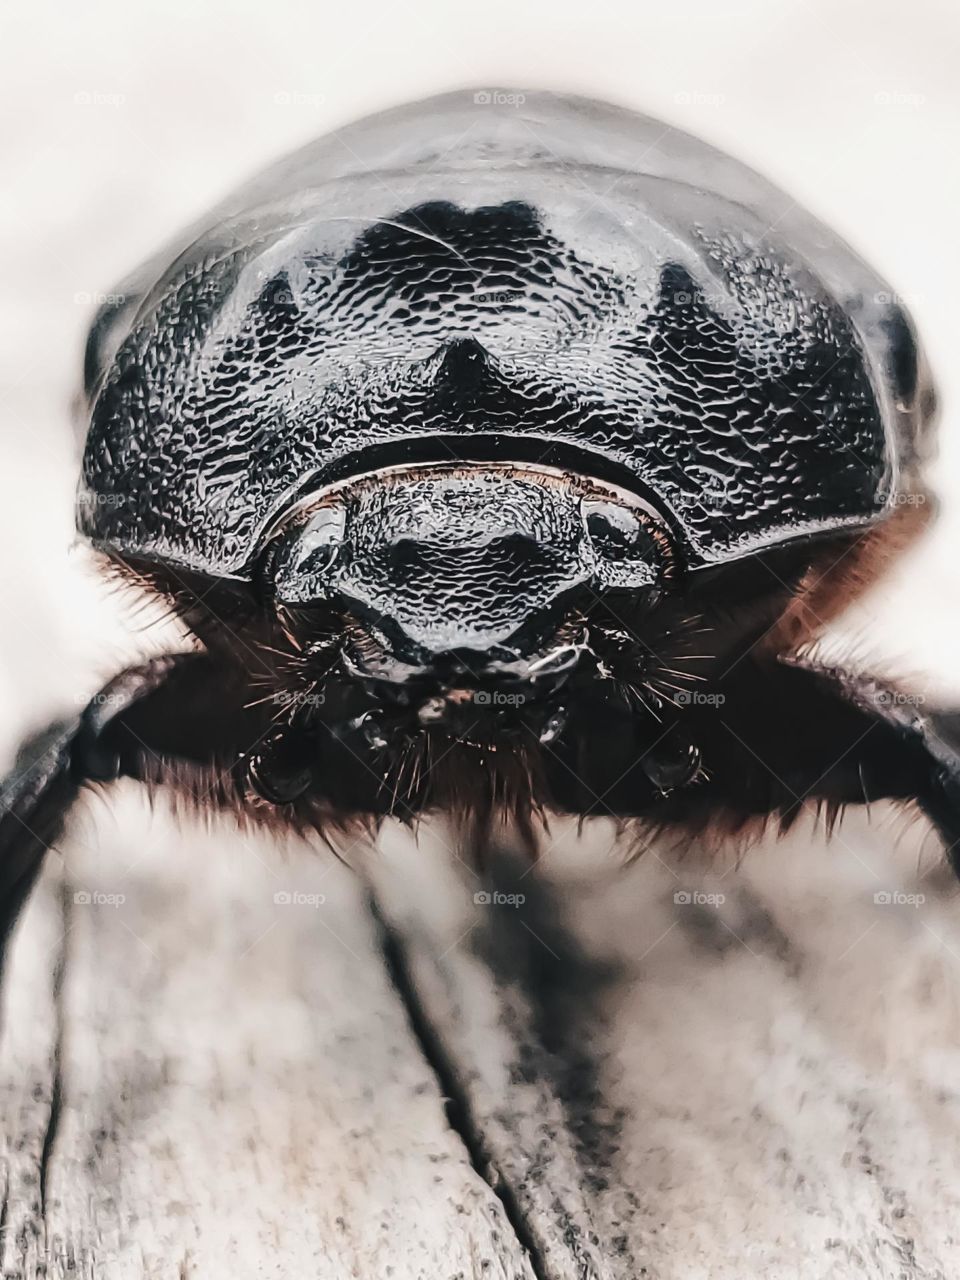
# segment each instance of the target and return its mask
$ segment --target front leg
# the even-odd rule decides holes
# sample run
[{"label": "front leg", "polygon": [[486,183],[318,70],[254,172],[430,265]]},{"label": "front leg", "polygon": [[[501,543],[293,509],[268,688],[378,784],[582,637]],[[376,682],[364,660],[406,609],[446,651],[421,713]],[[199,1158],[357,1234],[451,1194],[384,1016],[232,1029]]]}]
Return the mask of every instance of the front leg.
[{"label": "front leg", "polygon": [[680,821],[685,813],[706,826],[710,811],[728,814],[736,822],[769,816],[786,828],[805,807],[818,806],[835,815],[844,805],[891,799],[917,803],[938,829],[952,866],[960,877],[960,713],[928,711],[922,698],[902,693],[871,678],[812,665],[801,659],[760,660],[749,658],[738,664],[689,710],[685,725],[702,748],[705,779],[685,792],[666,797],[656,816]]},{"label": "front leg", "polygon": [[227,672],[207,654],[192,653],[160,657],[119,675],[94,697],[79,718],[52,726],[25,744],[9,777],[0,785],[0,948],[40,869],[45,852],[60,838],[69,812],[85,782],[109,782],[123,775],[155,783],[172,782],[200,803],[239,806],[247,802],[244,767],[269,729],[269,717],[249,707],[249,693],[240,677]]},{"label": "front leg", "polygon": [[78,786],[71,772],[71,750],[79,722],[74,722],[54,724],[22,745],[11,773],[0,785],[0,960],[8,933],[38,873],[45,852],[60,837],[65,817],[77,796]]},{"label": "front leg", "polygon": [[[783,660],[783,670],[796,672],[798,684],[792,696],[804,696],[804,687],[813,683],[837,704],[848,706],[858,713],[864,736],[850,748],[861,779],[860,802],[889,798],[916,802],[937,828],[954,871],[960,878],[960,711],[926,708],[926,699],[865,675],[857,675],[835,668],[817,666],[801,659]],[[814,793],[821,787],[828,793],[849,787],[849,767],[838,759],[814,785]]]}]

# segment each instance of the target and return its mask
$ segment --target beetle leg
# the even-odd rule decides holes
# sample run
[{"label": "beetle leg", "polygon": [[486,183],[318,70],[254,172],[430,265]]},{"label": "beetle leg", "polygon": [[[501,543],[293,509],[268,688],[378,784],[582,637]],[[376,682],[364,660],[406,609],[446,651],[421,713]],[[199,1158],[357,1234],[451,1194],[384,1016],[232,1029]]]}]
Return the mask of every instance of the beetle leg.
[{"label": "beetle leg", "polygon": [[831,817],[846,805],[889,799],[917,803],[938,829],[952,866],[960,877],[960,713],[927,711],[922,698],[899,691],[869,678],[820,667],[790,656],[779,661],[742,660],[684,715],[684,729],[703,751],[703,777],[694,786],[672,793],[645,814],[665,823],[705,829],[722,813],[736,829],[755,819],[775,818],[786,829],[807,806],[823,807]]},{"label": "beetle leg", "polygon": [[[849,790],[851,769],[856,766],[859,786],[846,800],[867,803],[872,799],[891,798],[915,801],[938,830],[952,868],[960,879],[960,711],[925,709],[926,698],[893,687],[868,676],[852,674],[837,668],[816,666],[801,659],[782,659],[785,669],[836,703],[835,712],[852,710],[859,716],[863,735],[848,749],[852,758],[848,764],[841,758],[826,766],[823,775],[814,784],[814,797],[819,788]],[[829,736],[830,724],[826,721],[823,732]]]},{"label": "beetle leg", "polygon": [[74,722],[53,724],[23,744],[11,773],[0,785],[0,953],[14,920],[36,877],[45,851],[60,837],[65,817],[76,797],[78,788],[71,774],[70,755],[78,723]]},{"label": "beetle leg", "polygon": [[122,673],[97,693],[80,716],[68,722],[54,724],[25,743],[9,776],[0,785],[0,947],[38,874],[45,851],[59,839],[69,812],[84,782],[108,782],[122,776],[159,781],[173,774],[179,781],[200,781],[212,799],[224,801],[237,790],[230,771],[243,742],[251,739],[251,719],[242,696],[232,698],[220,665],[204,654],[190,653],[160,657]]},{"label": "beetle leg", "polygon": [[946,855],[956,875],[960,880],[960,713],[954,712],[926,717],[919,734],[923,750],[928,762],[927,784],[922,795],[918,796],[919,803],[937,828],[944,843]]}]

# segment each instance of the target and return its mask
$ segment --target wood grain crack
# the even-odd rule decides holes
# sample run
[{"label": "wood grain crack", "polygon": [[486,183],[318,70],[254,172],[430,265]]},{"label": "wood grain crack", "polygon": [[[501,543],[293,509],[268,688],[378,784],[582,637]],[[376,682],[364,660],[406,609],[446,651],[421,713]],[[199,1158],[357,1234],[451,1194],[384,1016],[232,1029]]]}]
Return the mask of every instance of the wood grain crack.
[{"label": "wood grain crack", "polygon": [[50,1105],[42,1143],[39,1165],[39,1193],[40,1213],[46,1239],[48,1232],[48,1213],[49,1179],[63,1105],[63,1044],[66,1019],[63,994],[69,949],[68,945],[74,886],[65,880],[59,886],[59,902],[63,931],[60,947],[57,952],[52,985],[52,992],[55,1021],[55,1038],[52,1048]]},{"label": "wood grain crack", "polygon": [[401,937],[390,925],[380,909],[375,895],[370,893],[368,900],[386,970],[393,986],[406,1011],[410,1026],[425,1061],[436,1078],[450,1128],[458,1135],[469,1158],[472,1168],[498,1198],[517,1243],[525,1253],[536,1280],[553,1280],[520,1205],[512,1185],[493,1161],[485,1147],[480,1129],[473,1119],[467,1094],[449,1057],[427,1014],[412,977]]}]

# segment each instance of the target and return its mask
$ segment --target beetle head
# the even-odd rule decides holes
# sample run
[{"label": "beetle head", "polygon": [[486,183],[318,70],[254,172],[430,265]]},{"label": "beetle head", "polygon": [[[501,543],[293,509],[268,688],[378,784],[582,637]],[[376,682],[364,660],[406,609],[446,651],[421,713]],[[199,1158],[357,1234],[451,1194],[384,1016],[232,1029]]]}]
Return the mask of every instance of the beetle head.
[{"label": "beetle head", "polygon": [[553,731],[557,690],[592,660],[586,619],[597,600],[611,593],[629,597],[631,610],[654,605],[670,569],[669,545],[660,521],[640,500],[617,489],[547,468],[461,463],[397,469],[337,485],[312,497],[287,517],[272,546],[268,564],[276,606],[297,626],[309,628],[312,610],[334,610],[341,621],[339,662],[342,674],[387,708],[404,708],[407,719],[460,736],[509,729],[513,720],[544,735]]}]

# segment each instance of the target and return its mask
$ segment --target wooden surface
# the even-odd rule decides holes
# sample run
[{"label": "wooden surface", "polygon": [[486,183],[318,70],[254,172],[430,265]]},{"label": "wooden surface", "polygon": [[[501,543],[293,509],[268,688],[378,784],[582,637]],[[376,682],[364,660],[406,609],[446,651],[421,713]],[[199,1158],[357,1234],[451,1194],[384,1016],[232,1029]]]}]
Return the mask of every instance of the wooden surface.
[{"label": "wooden surface", "polygon": [[710,876],[689,859],[677,866],[654,850],[625,870],[602,825],[579,845],[563,831],[533,871],[499,854],[482,880],[452,858],[440,830],[424,832],[418,845],[392,830],[377,851],[351,847],[346,870],[326,851],[283,847],[225,828],[177,827],[163,809],[152,816],[129,792],[112,809],[95,799],[80,816],[23,917],[4,979],[0,1061],[2,1277],[297,1277],[422,1280],[893,1277],[952,1280],[960,1271],[960,905],[947,877],[918,869],[919,834],[876,809],[869,824],[852,817],[829,850],[805,832]]}]

